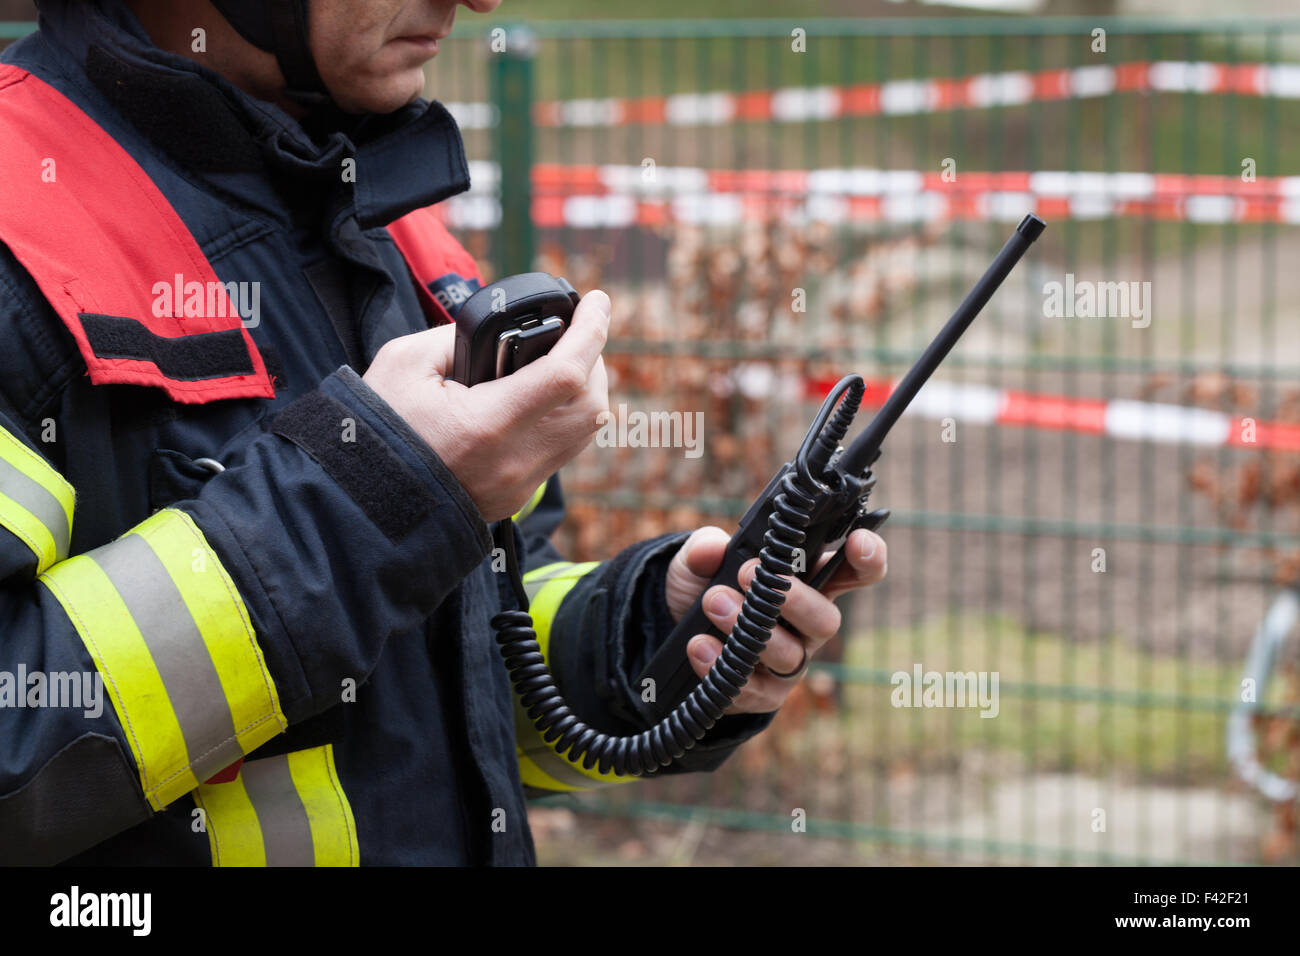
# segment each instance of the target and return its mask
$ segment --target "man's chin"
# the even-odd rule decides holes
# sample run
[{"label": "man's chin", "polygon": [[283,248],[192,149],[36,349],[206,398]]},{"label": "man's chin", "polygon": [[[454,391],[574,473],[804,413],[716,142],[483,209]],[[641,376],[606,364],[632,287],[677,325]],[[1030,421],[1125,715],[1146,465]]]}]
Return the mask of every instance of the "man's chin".
[{"label": "man's chin", "polygon": [[425,78],[423,70],[416,69],[364,85],[355,85],[352,89],[334,92],[335,101],[345,112],[358,114],[365,113],[392,113],[411,103],[422,95],[425,85]]}]

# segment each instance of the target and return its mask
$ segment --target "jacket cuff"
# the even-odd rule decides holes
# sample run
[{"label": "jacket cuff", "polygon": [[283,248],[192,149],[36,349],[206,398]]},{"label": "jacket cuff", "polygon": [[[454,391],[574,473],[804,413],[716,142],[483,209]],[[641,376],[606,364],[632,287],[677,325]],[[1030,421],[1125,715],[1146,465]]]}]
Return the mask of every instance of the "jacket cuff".
[{"label": "jacket cuff", "polygon": [[[598,570],[582,578],[562,602],[552,630],[551,649],[548,656],[562,683],[561,688],[577,714],[589,723],[613,733],[632,734],[648,728],[660,719],[652,705],[642,701],[636,679],[675,626],[667,607],[664,588],[668,564],[689,534],[667,535],[632,545]],[[719,767],[737,746],[765,728],[772,721],[772,714],[724,716],[691,750],[660,773],[707,771]]]}]

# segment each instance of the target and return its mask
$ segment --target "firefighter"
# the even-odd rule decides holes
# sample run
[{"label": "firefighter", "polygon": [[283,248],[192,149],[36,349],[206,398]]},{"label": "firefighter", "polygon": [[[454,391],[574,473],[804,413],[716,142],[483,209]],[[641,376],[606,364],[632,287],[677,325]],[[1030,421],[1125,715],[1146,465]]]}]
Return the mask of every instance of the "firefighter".
[{"label": "firefighter", "polygon": [[[604,563],[570,564],[548,542],[565,512],[557,471],[589,442],[608,403],[601,352],[609,330],[609,297],[591,291],[553,352],[508,378],[467,389],[449,381],[453,310],[482,279],[431,207],[470,186],[462,139],[443,106],[420,99],[425,69],[461,4],[441,0],[40,0],[41,29],[3,52],[0,70],[0,556],[0,863],[283,865],[534,863],[524,796],[619,782],[558,754],[519,716],[488,622],[508,598],[505,575],[492,573],[490,523],[515,516],[539,637],[560,686],[580,717],[612,733],[637,733],[654,719],[631,681],[718,568],[728,536],[714,527],[642,541]],[[840,626],[831,597],[884,576],[885,544],[862,530],[827,595],[796,582],[760,669],[728,713],[673,770],[709,771],[768,724],[813,654]],[[706,607],[724,633],[733,623],[741,594],[719,586]],[[689,647],[695,673],[706,674],[721,644],[702,634]],[[474,13],[490,13],[499,0],[465,0]]]}]

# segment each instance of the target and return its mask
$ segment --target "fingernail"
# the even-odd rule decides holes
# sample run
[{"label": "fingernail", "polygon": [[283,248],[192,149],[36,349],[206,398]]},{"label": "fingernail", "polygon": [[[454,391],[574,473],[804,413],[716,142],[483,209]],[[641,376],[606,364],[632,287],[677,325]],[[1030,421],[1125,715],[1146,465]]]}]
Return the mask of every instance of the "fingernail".
[{"label": "fingernail", "polygon": [[706,641],[700,641],[692,646],[692,656],[699,662],[710,667],[720,654],[720,650],[711,643]]},{"label": "fingernail", "polygon": [[865,540],[861,548],[860,555],[863,560],[871,560],[876,551],[879,538],[872,532],[868,531],[865,537]]},{"label": "fingernail", "polygon": [[733,599],[727,592],[722,591],[715,594],[709,601],[709,608],[711,613],[718,617],[728,617],[738,609],[736,603]]},{"label": "fingernail", "polygon": [[588,296],[593,305],[604,318],[609,319],[611,312],[611,303],[607,294],[601,290],[593,290]]}]

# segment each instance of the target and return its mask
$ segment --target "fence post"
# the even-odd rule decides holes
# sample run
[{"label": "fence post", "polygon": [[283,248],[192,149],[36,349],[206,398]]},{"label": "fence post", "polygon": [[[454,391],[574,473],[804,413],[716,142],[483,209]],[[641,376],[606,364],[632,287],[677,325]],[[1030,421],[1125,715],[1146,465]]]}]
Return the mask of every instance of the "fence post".
[{"label": "fence post", "polygon": [[499,189],[501,220],[493,240],[493,259],[497,278],[532,270],[535,256],[532,215],[531,171],[533,164],[533,104],[534,60],[537,44],[536,36],[527,26],[513,25],[492,33],[490,41],[493,58],[491,69],[491,97],[498,115],[493,137],[493,147],[500,171]]},{"label": "fence post", "polygon": [[36,30],[37,26],[36,22],[24,21],[6,21],[0,20],[0,49],[7,45],[6,41],[19,39]]}]

